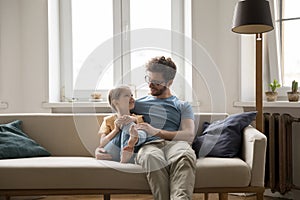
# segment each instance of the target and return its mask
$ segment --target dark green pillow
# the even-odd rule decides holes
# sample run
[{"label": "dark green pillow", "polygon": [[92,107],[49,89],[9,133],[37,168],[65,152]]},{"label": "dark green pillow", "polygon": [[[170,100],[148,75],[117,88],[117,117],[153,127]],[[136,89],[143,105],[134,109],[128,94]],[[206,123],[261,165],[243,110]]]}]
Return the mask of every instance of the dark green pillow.
[{"label": "dark green pillow", "polygon": [[24,133],[21,128],[22,121],[18,120],[17,120],[7,124],[0,124],[0,159],[21,158],[32,157],[45,156],[49,156],[51,155],[46,149],[42,147]]}]

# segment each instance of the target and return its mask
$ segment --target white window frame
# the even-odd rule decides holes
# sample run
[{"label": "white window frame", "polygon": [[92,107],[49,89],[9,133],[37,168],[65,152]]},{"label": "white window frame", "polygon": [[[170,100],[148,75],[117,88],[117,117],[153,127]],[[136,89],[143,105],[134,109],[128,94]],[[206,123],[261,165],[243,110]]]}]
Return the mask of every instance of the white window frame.
[{"label": "white window frame", "polygon": [[[280,38],[279,44],[280,48],[280,53],[282,59],[283,56],[283,38],[283,34],[284,30],[282,22],[283,23],[285,21],[296,20],[300,20],[300,15],[299,13],[299,17],[288,18],[284,18],[283,15],[283,1],[286,1],[284,0],[277,0],[278,2],[279,16],[275,23],[278,23]],[[283,77],[284,65],[283,58],[282,60],[281,58],[281,69],[282,75]],[[290,87],[289,88],[290,90]]]},{"label": "white window frame", "polygon": [[[278,75],[278,77],[273,77],[279,80],[281,84],[281,87],[277,89],[278,94],[279,98],[277,99],[281,100],[285,100],[287,97],[287,92],[291,90],[291,86],[283,86],[284,72],[283,74],[284,69],[283,56],[283,49],[282,42],[283,44],[282,25],[282,21],[291,20],[289,19],[283,19],[283,16],[282,11],[283,13],[282,2],[284,0],[274,0],[275,6],[276,17],[274,21],[274,26],[278,29],[277,32],[278,35],[277,40],[277,47],[279,66],[278,72],[272,72]],[[300,18],[297,18],[298,21]]]},{"label": "white window frame", "polygon": [[[73,94],[74,89],[73,86],[72,52],[71,21],[71,0],[53,0],[48,1],[49,31],[49,95],[49,102],[57,102],[68,101],[74,97]],[[180,0],[172,0],[172,21],[171,23],[172,31],[183,33],[186,37],[191,38],[191,0],[184,1]],[[126,31],[128,26],[130,26],[130,0],[113,0],[114,20],[114,35]],[[121,57],[120,61],[114,63],[114,80],[118,80],[122,75],[123,70],[129,70],[122,67],[130,66],[130,55]],[[182,49],[182,55],[190,54],[187,56],[191,59],[191,44],[183,43],[188,40],[182,37],[182,41],[171,42],[178,45],[172,45],[172,49]],[[121,53],[127,50],[125,49],[130,49],[130,41],[126,40],[114,42],[118,45],[114,50],[114,54],[119,55],[124,55]],[[75,92],[79,101],[86,101],[90,94],[95,91],[87,90]],[[181,89],[177,95],[180,98],[184,100],[188,99],[192,101],[192,94],[187,93],[189,90],[179,87]],[[184,76],[187,72],[186,67],[181,67],[178,72]],[[186,64],[176,60],[175,61],[178,66],[183,66]],[[105,98],[107,94],[107,90],[100,91]]]}]

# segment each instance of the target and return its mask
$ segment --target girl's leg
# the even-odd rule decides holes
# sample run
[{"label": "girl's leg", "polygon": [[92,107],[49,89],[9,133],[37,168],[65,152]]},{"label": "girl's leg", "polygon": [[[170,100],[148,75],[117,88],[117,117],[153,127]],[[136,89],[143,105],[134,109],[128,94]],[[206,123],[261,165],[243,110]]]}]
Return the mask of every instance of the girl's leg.
[{"label": "girl's leg", "polygon": [[108,154],[111,154],[113,162],[114,161],[118,161],[119,163],[120,159],[121,145],[121,136],[122,134],[120,133],[116,135],[109,143],[105,145],[104,149],[106,150]]},{"label": "girl's leg", "polygon": [[133,122],[124,126],[122,130],[121,147],[122,149],[126,146],[128,145],[132,147],[133,146],[139,146],[145,143],[145,142],[147,138],[147,134],[146,132],[142,130],[138,130],[131,126],[136,124]]},{"label": "girl's leg", "polygon": [[121,142],[121,161],[122,163],[126,163],[130,161],[132,162],[134,161],[133,156],[134,152],[136,152],[136,148],[145,142],[147,136],[145,131],[139,131],[134,127],[135,123],[130,123],[123,127],[122,131]]},{"label": "girl's leg", "polygon": [[140,146],[143,145],[146,141],[147,137],[147,133],[143,130],[137,130],[138,132],[138,139],[139,139],[137,143],[136,142],[136,146]]}]

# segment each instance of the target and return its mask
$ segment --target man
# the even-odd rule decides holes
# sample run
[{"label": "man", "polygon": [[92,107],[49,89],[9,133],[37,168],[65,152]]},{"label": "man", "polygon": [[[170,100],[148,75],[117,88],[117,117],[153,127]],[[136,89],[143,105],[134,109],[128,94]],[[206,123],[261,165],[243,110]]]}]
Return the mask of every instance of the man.
[{"label": "man", "polygon": [[194,115],[191,107],[187,102],[181,101],[176,97],[172,95],[170,89],[176,74],[176,66],[170,58],[165,59],[163,56],[154,58],[146,64],[146,74],[145,79],[149,86],[152,95],[136,100],[135,108],[132,111],[137,114],[142,115],[147,123],[138,124],[136,128],[145,130],[150,136],[147,143],[142,146],[137,155],[136,162],[142,166],[146,171],[150,188],[155,199],[163,200],[172,199],[192,199],[195,177],[195,163],[196,157],[190,145],[194,137]]},{"label": "man", "polygon": [[[169,58],[161,57],[152,58],[146,65],[146,73],[145,80],[149,85],[151,95],[136,100],[135,107],[132,112],[143,116],[146,123],[139,123],[135,128],[145,130],[149,135],[146,142],[137,153],[136,162],[142,166],[146,172],[149,185],[153,195],[156,200],[169,200],[192,199],[195,179],[195,168],[196,156],[190,145],[194,138],[194,115],[191,106],[187,102],[181,101],[176,97],[172,95],[170,89],[176,74],[176,64]],[[110,155],[104,153],[103,149],[96,148],[96,159],[111,159]]]}]

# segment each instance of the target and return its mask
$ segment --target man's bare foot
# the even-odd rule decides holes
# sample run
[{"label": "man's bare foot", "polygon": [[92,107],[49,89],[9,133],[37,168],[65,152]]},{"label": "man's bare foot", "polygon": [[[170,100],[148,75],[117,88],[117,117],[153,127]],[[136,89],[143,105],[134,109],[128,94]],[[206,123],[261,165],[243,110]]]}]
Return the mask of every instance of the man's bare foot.
[{"label": "man's bare foot", "polygon": [[131,125],[129,129],[130,136],[128,142],[128,146],[130,147],[134,147],[136,143],[137,143],[139,139],[138,136],[138,132],[135,126],[136,125]]},{"label": "man's bare foot", "polygon": [[132,157],[134,148],[133,147],[125,146],[122,150],[121,156],[120,163],[127,163],[131,158]]}]

